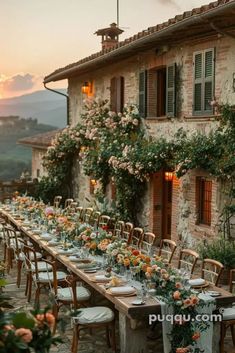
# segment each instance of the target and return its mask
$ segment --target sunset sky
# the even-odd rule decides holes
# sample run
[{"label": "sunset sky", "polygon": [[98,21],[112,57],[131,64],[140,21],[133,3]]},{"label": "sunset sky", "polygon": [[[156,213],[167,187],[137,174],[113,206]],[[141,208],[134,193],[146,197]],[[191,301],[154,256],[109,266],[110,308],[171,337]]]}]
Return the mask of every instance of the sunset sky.
[{"label": "sunset sky", "polygon": [[[100,39],[93,34],[97,29],[106,27],[111,23],[116,21],[116,6],[117,0],[9,0],[0,0],[0,21],[1,25],[0,36],[1,49],[0,70],[0,98],[6,98],[32,92],[43,88],[43,77],[58,68],[67,65],[95,52],[100,50]],[[148,27],[162,22],[182,12],[209,2],[205,0],[120,0],[120,25],[125,31],[119,39],[124,39]],[[66,87],[66,82],[60,82],[56,85],[50,87]]]}]

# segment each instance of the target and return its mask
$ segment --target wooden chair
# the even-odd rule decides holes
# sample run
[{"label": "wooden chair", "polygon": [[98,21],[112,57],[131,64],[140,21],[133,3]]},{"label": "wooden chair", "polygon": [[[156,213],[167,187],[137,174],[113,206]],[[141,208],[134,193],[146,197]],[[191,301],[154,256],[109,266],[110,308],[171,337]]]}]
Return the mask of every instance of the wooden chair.
[{"label": "wooden chair", "polygon": [[[48,287],[52,287],[54,279],[54,275],[50,268],[50,263],[45,259],[41,262],[38,261],[37,256],[35,250],[31,247],[25,245],[24,248],[25,259],[26,265],[28,272],[29,278],[28,276],[29,281],[28,288],[28,301],[30,301],[31,297],[32,283],[34,282],[36,288],[35,295],[35,304],[38,304],[41,291],[42,288]],[[65,281],[67,274],[62,271],[56,271],[56,276],[58,283],[66,282]]]},{"label": "wooden chair", "polygon": [[91,225],[95,225],[98,226],[100,217],[101,216],[101,212],[97,211],[93,212],[93,213],[90,221]]},{"label": "wooden chair", "polygon": [[77,208],[76,206],[77,217],[78,215],[78,220],[81,221],[82,220],[83,212],[83,207],[79,206]]},{"label": "wooden chair", "polygon": [[[52,271],[53,276],[50,287],[50,290],[54,298],[53,313],[55,317],[55,323],[57,320],[59,311],[62,306],[66,305],[70,305],[74,303],[73,296],[73,291],[67,276],[65,280],[66,285],[62,287],[59,286],[57,276],[57,267],[55,261],[49,261],[44,258],[44,262],[49,265],[48,266],[49,271]],[[87,306],[90,299],[91,294],[89,290],[81,285],[81,281],[78,285],[78,281],[75,289],[76,293],[77,306]],[[54,331],[56,331],[56,324],[54,327]]]},{"label": "wooden chair", "polygon": [[161,239],[159,249],[158,256],[162,257],[167,263],[171,263],[173,257],[177,247],[176,243],[172,240],[168,239]]},{"label": "wooden chair", "polygon": [[[106,328],[106,333],[107,343],[109,347],[111,346],[113,352],[117,353],[116,345],[115,332],[115,317],[113,312],[110,308],[102,306],[97,306],[95,307],[83,308],[79,308],[77,316],[73,317],[73,334],[71,352],[73,353],[77,353],[78,349],[79,337],[79,331],[82,329],[89,329],[89,330],[93,329]],[[73,293],[73,305],[76,310],[79,304],[77,300],[76,289],[76,278],[70,281]]]},{"label": "wooden chair", "polygon": [[180,252],[178,264],[178,269],[183,269],[190,273],[190,275],[192,275],[196,264],[199,257],[199,254],[196,252],[192,250],[188,249],[182,249]]},{"label": "wooden chair", "polygon": [[125,225],[124,221],[117,221],[115,224],[113,233],[114,237],[119,238],[117,239],[122,239],[122,235]]},{"label": "wooden chair", "polygon": [[53,204],[55,208],[59,208],[60,204],[62,200],[62,196],[55,196]]},{"label": "wooden chair", "polygon": [[125,223],[125,224],[122,234],[122,239],[126,241],[128,243],[130,242],[130,238],[132,234],[133,229],[134,227],[132,223],[129,222]]},{"label": "wooden chair", "polygon": [[[235,322],[235,307],[233,306],[234,307],[225,308],[221,308],[221,312],[223,312],[223,319],[221,322],[220,342],[220,353],[225,353],[224,346],[224,342],[226,335],[227,329],[230,327],[233,344],[235,347],[235,334],[234,330]],[[229,283],[229,290],[231,293],[235,293],[235,278],[234,280],[235,273],[235,269],[231,269],[233,270],[230,270]]]},{"label": "wooden chair", "polygon": [[140,248],[143,240],[143,236],[144,232],[142,228],[136,227],[134,228],[133,229],[129,240],[129,244],[137,248]]},{"label": "wooden chair", "polygon": [[145,253],[149,255],[151,252],[152,244],[153,246],[156,237],[154,233],[149,232],[145,232],[143,236],[143,240],[141,246],[141,252]]},{"label": "wooden chair", "polygon": [[74,200],[71,198],[69,198],[65,200],[64,209],[67,209],[71,204]]},{"label": "wooden chair", "polygon": [[93,208],[86,208],[83,213],[83,217],[82,221],[85,223],[90,223],[91,218],[93,213]]},{"label": "wooden chair", "polygon": [[106,215],[101,215],[99,219],[99,221],[98,225],[100,228],[104,227],[108,227],[110,219],[110,217]]},{"label": "wooden chair", "polygon": [[68,207],[67,206],[67,211],[69,215],[74,215],[76,213],[77,205],[78,205],[77,202],[73,201],[73,203],[72,201]]},{"label": "wooden chair", "polygon": [[223,271],[224,267],[222,263],[212,259],[204,259],[202,263],[202,268],[201,277],[216,286],[218,285],[218,284]]}]

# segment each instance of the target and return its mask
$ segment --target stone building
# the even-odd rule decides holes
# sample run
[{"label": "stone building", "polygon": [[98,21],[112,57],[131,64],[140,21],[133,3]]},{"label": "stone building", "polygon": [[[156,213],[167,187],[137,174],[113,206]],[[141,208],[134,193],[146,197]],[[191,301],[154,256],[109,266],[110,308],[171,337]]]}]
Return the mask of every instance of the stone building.
[{"label": "stone building", "polygon": [[32,179],[38,178],[37,179],[39,180],[44,176],[46,175],[46,172],[43,167],[43,158],[47,152],[47,148],[50,146],[52,141],[60,130],[53,130],[48,132],[24,138],[18,140],[18,143],[26,146],[32,148]]},{"label": "stone building", "polygon": [[[176,16],[161,24],[154,26],[120,42],[118,40],[119,33],[114,33],[108,42],[109,33],[102,31],[102,45],[101,51],[58,70],[45,77],[45,83],[64,79],[68,79],[69,104],[70,108],[69,116],[70,124],[76,126],[83,108],[82,102],[86,95],[109,99],[112,110],[121,111],[124,104],[138,103],[141,113],[150,127],[151,134],[157,138],[163,136],[171,139],[177,130],[183,127],[189,135],[198,130],[206,134],[217,124],[213,107],[210,102],[215,99],[219,102],[234,104],[235,100],[235,0],[220,0]],[[158,236],[166,238],[191,240],[204,236],[213,236],[217,231],[218,218],[221,210],[220,184],[203,170],[194,170],[179,180],[169,171],[162,171],[152,175],[148,188],[142,220],[145,225]],[[89,178],[80,173],[78,186],[74,178],[75,197],[81,200],[90,193]],[[110,44],[112,38],[116,39],[111,47]],[[112,30],[118,29],[112,23]]]}]

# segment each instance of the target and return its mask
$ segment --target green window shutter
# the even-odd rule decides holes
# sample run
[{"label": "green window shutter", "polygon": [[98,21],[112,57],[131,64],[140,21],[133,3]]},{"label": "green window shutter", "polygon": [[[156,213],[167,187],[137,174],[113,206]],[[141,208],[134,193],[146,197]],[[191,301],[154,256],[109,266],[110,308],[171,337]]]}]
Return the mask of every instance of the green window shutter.
[{"label": "green window shutter", "polygon": [[141,117],[145,118],[147,115],[147,71],[141,71],[139,74],[139,112]]},{"label": "green window shutter", "polygon": [[210,105],[210,101],[212,101],[214,94],[214,69],[215,55],[215,51],[214,49],[210,49],[205,51],[204,56],[205,57],[204,64],[204,111],[207,112],[212,112],[213,110],[212,106]]},{"label": "green window shutter", "polygon": [[215,49],[208,49],[202,52],[198,52],[194,54],[194,89],[193,110],[193,114],[198,115],[212,113],[213,109],[210,103],[213,99],[214,93],[214,83],[215,61]]},{"label": "green window shutter", "polygon": [[193,110],[194,114],[201,114],[203,109],[202,108],[202,104],[203,98],[202,100],[203,94],[203,52],[198,52],[194,54],[194,93],[193,106]]},{"label": "green window shutter", "polygon": [[170,117],[175,117],[176,115],[176,64],[172,64],[172,65],[167,66],[166,79],[166,115]]}]

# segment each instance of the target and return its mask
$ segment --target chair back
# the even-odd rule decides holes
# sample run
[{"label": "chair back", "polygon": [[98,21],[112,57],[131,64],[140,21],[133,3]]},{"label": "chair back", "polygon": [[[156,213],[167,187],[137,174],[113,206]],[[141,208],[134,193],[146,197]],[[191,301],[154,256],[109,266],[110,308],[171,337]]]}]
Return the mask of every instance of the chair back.
[{"label": "chair back", "polygon": [[21,250],[20,244],[18,241],[18,237],[17,232],[13,227],[9,225],[5,225],[4,228],[4,232],[6,239],[7,246],[10,248],[13,248],[16,258],[18,258],[19,254]]},{"label": "chair back", "polygon": [[218,285],[218,284],[224,268],[223,264],[221,262],[211,259],[204,259],[202,265],[202,271],[201,275],[204,279],[213,284],[216,286]]},{"label": "chair back", "polygon": [[73,214],[75,214],[77,207],[78,203],[77,205],[77,202],[73,201],[74,202],[71,202],[69,206],[67,208],[67,212],[72,215]]},{"label": "chair back", "polygon": [[136,227],[134,227],[132,232],[131,235],[130,239],[129,244],[137,248],[140,248],[143,240],[143,236],[144,232],[142,228]]},{"label": "chair back", "polygon": [[78,206],[77,208],[76,206],[77,217],[78,215],[78,220],[80,220],[81,222],[83,215],[83,207],[82,206]]},{"label": "chair back", "polygon": [[95,223],[98,227],[100,216],[101,216],[101,212],[97,211],[95,211],[95,213],[94,211],[90,220],[91,225],[95,225]]},{"label": "chair back", "polygon": [[199,254],[196,252],[190,249],[182,249],[180,252],[180,254],[178,264],[178,269],[183,269],[190,273],[190,275],[192,275],[196,264],[198,259],[199,259]]},{"label": "chair back", "polygon": [[105,227],[109,225],[110,217],[106,215],[101,215],[99,219],[99,221],[98,225],[100,228]]},{"label": "chair back", "polygon": [[129,243],[131,238],[132,232],[134,227],[132,223],[128,222],[126,223],[125,224],[122,234],[122,239],[126,241],[128,243]]},{"label": "chair back", "polygon": [[235,269],[231,269],[230,271],[229,278],[229,290],[231,293],[235,293]]},{"label": "chair back", "polygon": [[156,237],[154,233],[149,232],[145,232],[143,235],[143,240],[141,246],[141,251],[149,255],[151,252],[152,244],[153,246]]},{"label": "chair back", "polygon": [[71,204],[74,200],[71,198],[69,198],[65,200],[64,208],[67,209]]},{"label": "chair back", "polygon": [[24,261],[26,270],[32,274],[36,274],[35,275],[37,281],[39,276],[38,266],[38,262],[36,254],[36,251],[31,247],[25,244],[24,243],[23,249],[24,257]]},{"label": "chair back", "polygon": [[91,223],[90,222],[93,212],[93,208],[87,208],[84,210],[83,217],[83,222],[87,223]]},{"label": "chair back", "polygon": [[122,234],[124,229],[125,224],[124,221],[117,221],[115,224],[114,230],[113,233],[114,237],[118,237],[116,238],[120,239],[122,238]]},{"label": "chair back", "polygon": [[176,243],[172,240],[168,239],[161,239],[160,244],[158,255],[163,258],[163,259],[169,263],[171,263],[172,259],[177,247]]},{"label": "chair back", "polygon": [[62,196],[57,195],[59,196],[55,196],[53,204],[55,208],[59,208],[60,204],[62,200]]}]

